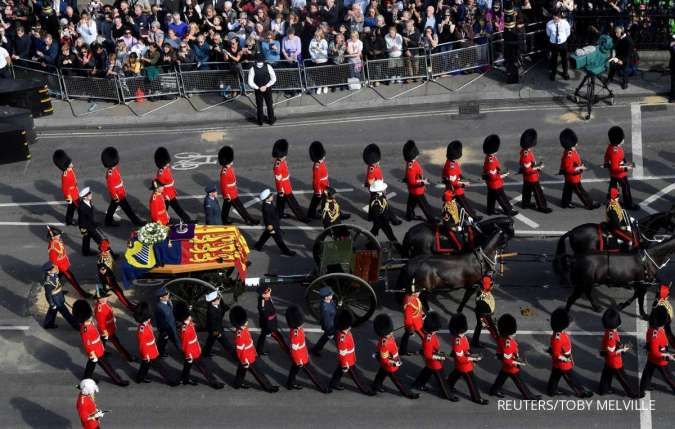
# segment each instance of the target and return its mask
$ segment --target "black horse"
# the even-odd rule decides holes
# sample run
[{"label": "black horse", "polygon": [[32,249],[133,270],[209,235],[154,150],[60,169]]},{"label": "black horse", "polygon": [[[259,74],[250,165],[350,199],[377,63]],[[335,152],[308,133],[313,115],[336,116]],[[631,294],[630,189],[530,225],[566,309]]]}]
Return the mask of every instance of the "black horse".
[{"label": "black horse", "polygon": [[588,254],[569,257],[569,263],[566,268],[567,280],[574,288],[572,295],[567,299],[566,307],[567,311],[583,293],[588,298],[594,311],[599,312],[600,308],[592,295],[593,288],[597,285],[604,284],[610,287],[634,287],[634,293],[631,298],[619,306],[622,310],[637,298],[639,303],[640,316],[646,319],[647,315],[644,309],[644,299],[647,286],[657,280],[657,275],[661,268],[667,264],[675,250],[675,237],[634,254]]},{"label": "black horse", "polygon": [[[435,241],[436,237],[437,224],[433,223],[420,223],[411,227],[406,234],[402,242],[403,252],[403,257],[414,257],[424,255],[432,255],[437,254]],[[475,229],[477,233],[476,247],[485,246],[491,237],[498,231],[503,232],[498,247],[503,248],[514,235],[513,219],[504,215],[489,218],[475,224]]]}]

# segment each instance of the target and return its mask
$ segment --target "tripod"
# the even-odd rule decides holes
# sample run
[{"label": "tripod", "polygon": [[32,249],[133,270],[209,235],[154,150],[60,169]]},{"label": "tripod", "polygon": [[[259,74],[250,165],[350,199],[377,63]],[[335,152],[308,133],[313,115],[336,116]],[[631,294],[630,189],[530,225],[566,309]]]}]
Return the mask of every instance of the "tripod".
[{"label": "tripod", "polygon": [[[610,105],[614,105],[614,93],[608,88],[607,81],[602,79],[602,78],[598,73],[597,75],[587,70],[585,76],[574,92],[574,102],[578,104],[585,104],[587,112],[585,119],[588,120],[591,118],[592,108],[593,105],[601,101],[608,100]],[[600,96],[596,92],[596,79],[601,86],[600,90],[605,89],[608,94]],[[581,95],[582,89],[585,85],[585,95]]]}]

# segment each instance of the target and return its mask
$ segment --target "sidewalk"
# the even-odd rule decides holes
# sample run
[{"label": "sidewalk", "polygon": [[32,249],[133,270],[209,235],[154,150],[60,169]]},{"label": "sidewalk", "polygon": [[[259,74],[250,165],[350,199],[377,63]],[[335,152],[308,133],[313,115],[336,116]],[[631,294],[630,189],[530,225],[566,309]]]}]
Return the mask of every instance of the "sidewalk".
[{"label": "sidewalk", "polygon": [[[574,106],[569,97],[584,76],[580,71],[570,70],[571,79],[567,82],[561,79],[551,82],[544,64],[538,63],[516,84],[506,85],[502,71],[495,69],[483,75],[476,73],[444,77],[423,84],[419,83],[381,85],[376,88],[365,87],[358,91],[337,91],[326,94],[311,96],[307,94],[291,99],[280,93],[275,93],[276,114],[279,121],[329,113],[374,109],[382,110],[389,107],[430,104],[444,104],[450,107],[466,101],[478,101],[481,105],[506,106],[522,103],[553,101]],[[36,126],[40,132],[71,130],[145,127],[143,128],[195,125],[219,126],[226,122],[244,123],[254,118],[255,112],[253,101],[243,97],[202,111],[198,111],[223,101],[222,97],[215,95],[192,96],[191,101],[181,98],[167,105],[168,100],[146,101],[142,103],[131,102],[129,107],[102,102],[89,103],[85,100],[74,100],[69,103],[54,99],[54,115],[35,119]],[[616,84],[611,85],[617,102],[662,102],[667,100],[660,95],[668,94],[670,81],[669,75],[651,71],[644,71],[631,78],[627,90],[623,90]]]}]

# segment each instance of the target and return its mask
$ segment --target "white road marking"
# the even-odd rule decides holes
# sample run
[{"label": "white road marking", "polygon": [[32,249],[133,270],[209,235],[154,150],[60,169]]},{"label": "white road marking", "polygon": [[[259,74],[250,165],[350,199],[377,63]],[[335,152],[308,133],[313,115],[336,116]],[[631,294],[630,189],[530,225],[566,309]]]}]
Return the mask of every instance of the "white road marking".
[{"label": "white road marking", "polygon": [[641,105],[638,103],[631,103],[631,143],[632,157],[635,167],[633,170],[633,178],[640,180],[644,174],[643,157],[642,132],[641,117]]},{"label": "white road marking", "polygon": [[657,213],[657,210],[650,207],[652,203],[666,195],[675,189],[675,182],[662,189],[658,192],[650,196],[641,202],[640,205],[641,209],[651,215]]},{"label": "white road marking", "polygon": [[0,325],[0,331],[27,331],[31,328],[30,327],[26,325]]},{"label": "white road marking", "polygon": [[[389,192],[386,196],[387,199],[390,200],[397,195],[396,192],[391,192],[390,194]],[[368,213],[369,209],[369,205],[366,205],[362,207],[362,211]]]},{"label": "white road marking", "polygon": [[[645,334],[647,330],[648,326],[647,322],[636,316],[636,332],[638,333],[637,338],[637,359],[638,369],[637,367],[638,380],[640,380],[645,363],[645,353],[643,352],[646,342]],[[642,406],[640,410],[640,429],[652,429],[652,417],[650,407],[646,406],[647,407]],[[643,403],[648,404],[651,399],[650,391],[646,391],[643,399]],[[636,300],[635,307],[636,314],[639,314],[639,304]]]},{"label": "white road marking", "polygon": [[[644,176],[635,181],[643,181],[666,180],[670,180],[675,179],[675,175],[661,175],[657,176]],[[582,183],[604,183],[609,182],[609,178],[584,178]],[[558,180],[544,180],[540,181],[540,185],[557,185],[564,184],[564,180],[560,179]],[[516,181],[505,181],[503,186],[522,186],[522,182]],[[445,188],[445,184],[436,184],[435,187],[441,189]],[[473,185],[468,188],[474,188],[480,185]]]},{"label": "white road marking", "polygon": [[66,201],[40,201],[36,202],[29,202],[7,203],[0,203],[0,207],[26,207],[33,206],[56,205],[66,205]]},{"label": "white road marking", "polygon": [[0,226],[48,226],[46,225],[55,226],[67,226],[63,223],[57,222],[20,222],[2,221],[1,223],[0,221]]},{"label": "white road marking", "polygon": [[[177,196],[177,200],[198,199],[203,199],[205,196],[205,194],[198,194],[194,195],[183,195]],[[245,193],[240,193],[239,196],[242,197],[258,197],[260,194],[260,192],[247,192]],[[295,190],[292,194],[313,194],[314,190]],[[339,188],[335,190],[339,193],[346,193],[354,191],[354,188]]]},{"label": "white road marking", "polygon": [[243,204],[245,208],[248,208],[261,201],[259,197],[255,197],[254,199],[248,201]]},{"label": "white road marking", "polygon": [[[539,228],[540,225],[538,223],[523,215],[521,210],[519,214],[515,216],[515,219],[517,219],[532,228],[535,229]],[[510,202],[511,205],[515,205],[515,203],[522,199],[522,194],[511,199]]]},{"label": "white road marking", "polygon": [[568,231],[546,230],[515,230],[515,235],[519,237],[536,236],[560,236],[566,233]]}]

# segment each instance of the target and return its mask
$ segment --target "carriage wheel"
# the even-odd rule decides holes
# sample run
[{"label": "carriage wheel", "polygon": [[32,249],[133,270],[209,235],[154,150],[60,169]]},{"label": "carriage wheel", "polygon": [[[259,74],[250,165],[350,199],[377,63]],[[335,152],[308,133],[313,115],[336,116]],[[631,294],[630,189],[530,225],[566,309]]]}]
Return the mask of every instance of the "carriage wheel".
[{"label": "carriage wheel", "polygon": [[310,314],[318,320],[320,319],[320,304],[322,300],[319,294],[319,290],[324,287],[329,287],[333,290],[335,294],[334,298],[337,302],[338,306],[351,310],[354,316],[354,326],[360,325],[369,319],[374,312],[377,305],[377,297],[371,285],[359,277],[346,273],[331,273],[316,278],[307,288],[305,294],[305,300]]},{"label": "carriage wheel", "polygon": [[367,230],[355,225],[349,224],[342,224],[340,225],[334,225],[321,232],[316,238],[313,245],[313,255],[316,266],[320,266],[322,243],[326,241],[334,241],[342,237],[347,237],[351,238],[353,244],[351,248],[355,251],[362,250],[375,250],[381,254],[381,246],[376,237]]},{"label": "carriage wheel", "polygon": [[174,300],[185,302],[190,308],[192,317],[196,324],[198,330],[204,330],[206,320],[207,304],[205,297],[206,294],[216,289],[213,285],[203,280],[195,278],[178,278],[169,281],[164,285],[171,294]]}]

